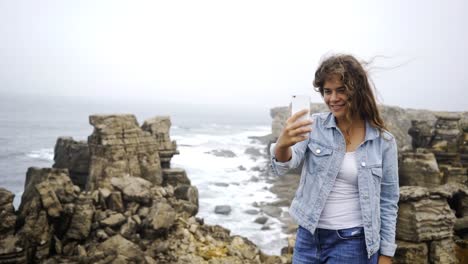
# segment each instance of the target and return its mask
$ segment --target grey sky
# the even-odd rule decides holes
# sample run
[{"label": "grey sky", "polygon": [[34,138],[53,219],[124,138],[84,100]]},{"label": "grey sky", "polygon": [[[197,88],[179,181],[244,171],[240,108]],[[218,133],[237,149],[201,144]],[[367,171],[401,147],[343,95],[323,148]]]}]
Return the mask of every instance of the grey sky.
[{"label": "grey sky", "polygon": [[63,96],[174,102],[185,103],[200,103],[268,108],[288,104],[290,94],[310,94],[317,103],[322,100],[312,89],[313,74],[322,55],[332,52],[351,53],[364,60],[380,55],[375,61],[372,76],[379,92],[380,103],[405,107],[441,110],[468,110],[468,33],[468,3],[462,0],[440,1],[186,1],[4,1],[0,0],[0,94],[58,95]]}]

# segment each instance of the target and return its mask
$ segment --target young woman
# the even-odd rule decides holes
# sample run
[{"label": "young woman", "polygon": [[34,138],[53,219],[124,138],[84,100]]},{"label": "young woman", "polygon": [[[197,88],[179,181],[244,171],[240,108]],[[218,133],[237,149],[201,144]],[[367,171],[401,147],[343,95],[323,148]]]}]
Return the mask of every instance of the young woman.
[{"label": "young woman", "polygon": [[293,264],[308,263],[390,263],[396,249],[395,238],[395,230],[399,196],[397,148],[395,138],[386,130],[375,101],[373,90],[365,69],[352,55],[335,55],[324,60],[315,73],[314,87],[322,96],[330,112],[313,115],[310,121],[297,121],[307,110],[296,113],[288,119],[278,140],[271,148],[272,168],[276,174],[281,175],[303,163],[300,183],[290,208],[290,215],[299,223],[293,257]]}]

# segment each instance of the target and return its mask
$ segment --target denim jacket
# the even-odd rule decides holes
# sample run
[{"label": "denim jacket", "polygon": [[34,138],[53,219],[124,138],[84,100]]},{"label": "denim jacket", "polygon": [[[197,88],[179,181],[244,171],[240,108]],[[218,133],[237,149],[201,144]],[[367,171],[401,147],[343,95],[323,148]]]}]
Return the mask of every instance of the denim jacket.
[{"label": "denim jacket", "polygon": [[[369,257],[380,250],[380,255],[393,256],[396,249],[395,234],[399,195],[397,146],[394,136],[386,131],[380,132],[366,121],[366,133],[364,142],[356,149],[356,159],[358,170],[358,186],[367,253]],[[309,139],[295,144],[292,148],[292,158],[286,162],[278,162],[275,157],[275,143],[270,147],[272,171],[276,174],[281,176],[289,170],[297,167],[304,161],[299,185],[289,210],[290,214],[298,224],[313,233],[317,226],[323,208],[332,189],[346,152],[346,146],[345,141],[332,113],[321,113],[312,115],[313,121],[312,130],[309,134]]]}]

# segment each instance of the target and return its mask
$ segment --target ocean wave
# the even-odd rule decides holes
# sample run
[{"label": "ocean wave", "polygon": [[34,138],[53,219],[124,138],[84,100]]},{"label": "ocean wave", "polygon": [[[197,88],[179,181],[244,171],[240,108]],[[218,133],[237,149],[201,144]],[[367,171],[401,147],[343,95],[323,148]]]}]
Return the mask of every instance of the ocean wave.
[{"label": "ocean wave", "polygon": [[49,161],[53,161],[54,157],[54,150],[50,148],[45,148],[38,150],[34,150],[28,153],[27,152],[27,156],[33,159],[36,159]]}]

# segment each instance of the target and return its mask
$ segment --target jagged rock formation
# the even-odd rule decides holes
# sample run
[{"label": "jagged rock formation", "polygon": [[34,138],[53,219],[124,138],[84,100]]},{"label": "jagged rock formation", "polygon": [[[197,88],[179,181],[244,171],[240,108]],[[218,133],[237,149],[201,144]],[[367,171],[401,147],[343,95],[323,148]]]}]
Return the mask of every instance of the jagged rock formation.
[{"label": "jagged rock formation", "polygon": [[71,137],[59,137],[57,140],[54,151],[54,162],[53,168],[67,168],[73,183],[78,186],[82,189],[85,189],[88,177],[89,169],[89,151],[88,144],[84,141],[76,141]]},{"label": "jagged rock formation", "polygon": [[455,263],[467,258],[468,221],[463,217],[468,194],[468,179],[467,170],[460,162],[460,138],[462,134],[459,125],[460,117],[455,115],[438,115],[436,121],[432,127],[425,121],[413,121],[409,133],[413,138],[412,142],[413,150],[401,151],[399,160],[400,170],[400,198],[397,225],[397,232],[398,246],[396,257],[396,263]]},{"label": "jagged rock formation", "polygon": [[[17,213],[12,206],[13,194],[0,187],[0,263],[290,263],[292,255],[276,256],[265,256],[255,245],[245,238],[230,235],[230,231],[219,226],[208,226],[195,216],[198,211],[198,189],[191,185],[185,170],[176,168],[162,168],[158,151],[172,151],[165,163],[168,167],[171,156],[176,153],[174,141],[161,147],[160,142],[168,143],[168,118],[154,119],[146,126],[151,132],[141,130],[133,115],[90,116],[90,122],[95,128],[87,143],[75,141],[71,138],[59,138],[55,150],[55,168],[29,168],[21,203]],[[167,124],[161,129],[157,128],[157,124]],[[86,188],[75,185],[85,182]],[[74,172],[74,181],[69,172]]]},{"label": "jagged rock formation", "polygon": [[170,132],[171,122],[169,116],[163,116],[161,117],[155,117],[151,119],[145,121],[142,126],[142,129],[151,133],[158,143],[158,150],[161,162],[162,168],[170,168],[170,161],[172,157],[176,154],[178,154],[176,142],[170,140]]},{"label": "jagged rock formation", "polygon": [[88,137],[88,142],[90,153],[90,157],[89,177],[87,183],[87,190],[94,190],[100,188],[111,188],[110,178],[115,177],[123,177],[126,175],[145,179],[156,185],[162,184],[162,174],[158,151],[158,144],[151,135],[150,133],[144,131],[139,127],[135,117],[132,115],[107,115],[103,116],[93,115],[90,118],[90,122],[94,127],[94,132]]}]

